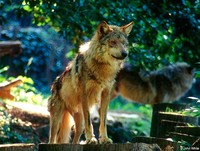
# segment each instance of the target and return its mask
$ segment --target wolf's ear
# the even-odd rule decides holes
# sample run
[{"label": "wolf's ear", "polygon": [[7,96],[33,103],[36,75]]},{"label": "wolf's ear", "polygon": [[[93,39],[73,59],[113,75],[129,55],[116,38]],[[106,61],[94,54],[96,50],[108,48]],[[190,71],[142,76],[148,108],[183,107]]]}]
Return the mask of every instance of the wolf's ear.
[{"label": "wolf's ear", "polygon": [[105,21],[102,21],[99,25],[97,30],[98,36],[99,40],[100,39],[104,36],[110,32],[114,31],[113,30]]},{"label": "wolf's ear", "polygon": [[121,27],[121,30],[126,33],[127,37],[129,35],[132,29],[134,22],[130,22],[130,23],[126,25]]}]

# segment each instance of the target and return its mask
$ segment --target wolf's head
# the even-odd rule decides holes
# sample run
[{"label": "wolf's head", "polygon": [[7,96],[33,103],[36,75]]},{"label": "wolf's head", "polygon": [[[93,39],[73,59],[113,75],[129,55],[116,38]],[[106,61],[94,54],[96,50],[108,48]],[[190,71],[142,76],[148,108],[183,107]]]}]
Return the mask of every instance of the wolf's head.
[{"label": "wolf's head", "polygon": [[174,80],[178,81],[178,79],[180,83],[184,89],[189,89],[192,85],[194,78],[194,73],[195,69],[190,65],[184,62],[179,62],[177,63],[173,66],[172,66],[174,70],[174,73],[173,74]]},{"label": "wolf's head", "polygon": [[96,33],[94,37],[95,40],[98,41],[100,49],[98,50],[103,54],[108,56],[107,60],[108,59],[121,60],[125,59],[128,53],[127,50],[128,43],[128,39],[127,38],[132,29],[133,23],[133,22],[130,23],[124,26],[120,27],[112,25],[108,25],[105,21],[102,21],[99,25],[97,29]]}]

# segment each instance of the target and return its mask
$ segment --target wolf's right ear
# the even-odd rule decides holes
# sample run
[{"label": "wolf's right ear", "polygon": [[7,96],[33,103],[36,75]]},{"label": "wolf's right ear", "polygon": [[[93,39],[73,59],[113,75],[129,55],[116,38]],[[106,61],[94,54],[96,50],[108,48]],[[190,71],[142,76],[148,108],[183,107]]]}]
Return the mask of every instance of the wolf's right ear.
[{"label": "wolf's right ear", "polygon": [[121,30],[126,33],[127,37],[129,35],[132,29],[134,22],[130,22],[130,23],[126,25],[121,27]]},{"label": "wolf's right ear", "polygon": [[113,29],[104,21],[102,21],[99,25],[97,31],[98,35],[98,39],[100,39],[104,36],[108,34],[108,33],[113,31]]},{"label": "wolf's right ear", "polygon": [[187,70],[189,74],[192,74],[194,72],[194,68],[191,66],[187,67]]}]

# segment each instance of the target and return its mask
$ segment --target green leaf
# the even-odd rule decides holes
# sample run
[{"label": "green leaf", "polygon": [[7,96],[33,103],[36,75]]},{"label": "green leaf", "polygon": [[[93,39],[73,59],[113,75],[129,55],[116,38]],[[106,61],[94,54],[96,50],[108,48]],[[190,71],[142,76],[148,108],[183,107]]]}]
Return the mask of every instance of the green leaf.
[{"label": "green leaf", "polygon": [[200,71],[195,71],[195,78],[200,78]]},{"label": "green leaf", "polygon": [[10,66],[6,66],[0,69],[0,73],[2,73],[8,71],[9,67]]}]

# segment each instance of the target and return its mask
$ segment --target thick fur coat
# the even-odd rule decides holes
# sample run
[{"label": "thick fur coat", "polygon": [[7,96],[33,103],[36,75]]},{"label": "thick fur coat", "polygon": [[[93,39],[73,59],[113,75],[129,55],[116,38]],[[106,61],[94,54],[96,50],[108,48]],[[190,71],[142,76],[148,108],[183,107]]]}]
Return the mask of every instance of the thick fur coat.
[{"label": "thick fur coat", "polygon": [[117,77],[117,81],[115,85],[115,89],[113,93],[112,98],[116,97],[118,95],[122,95],[123,97],[133,101],[145,104],[153,104],[165,102],[172,102],[179,99],[191,88],[193,82],[194,74],[194,70],[191,66],[186,63],[182,62],[180,62],[162,68],[158,70],[149,72],[145,74],[142,74],[134,71],[134,69],[128,64],[124,64]]},{"label": "thick fur coat", "polygon": [[74,59],[66,68],[66,69],[55,81],[52,86],[52,94],[50,98],[49,97],[48,107],[50,114],[50,134],[49,143],[70,143],[70,134],[72,123],[72,121],[75,122],[75,134],[73,139],[73,143],[78,143],[83,130],[85,130],[86,143],[96,143],[98,142],[94,135],[92,123],[90,117],[90,108],[95,104],[99,104],[100,125],[99,130],[99,143],[112,143],[112,139],[108,138],[107,132],[106,123],[107,110],[110,99],[110,94],[114,84],[116,76],[120,69],[121,64],[127,55],[127,50],[128,42],[127,38],[132,29],[133,22],[121,27],[110,25],[103,21],[99,25],[93,37],[89,42],[84,45],[80,47],[80,52]]}]

